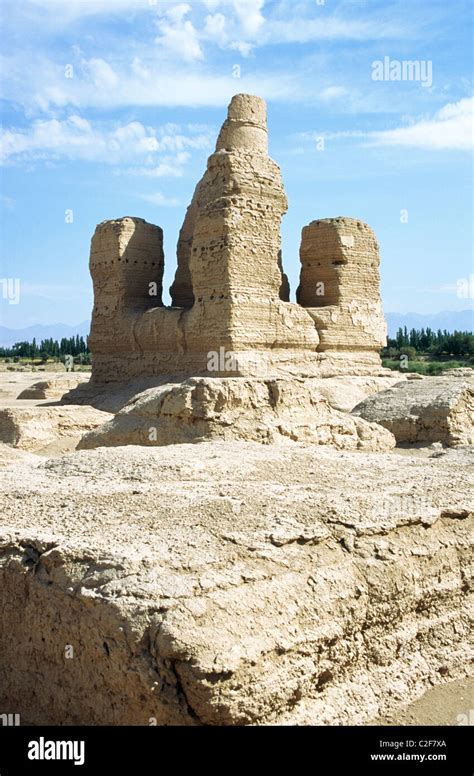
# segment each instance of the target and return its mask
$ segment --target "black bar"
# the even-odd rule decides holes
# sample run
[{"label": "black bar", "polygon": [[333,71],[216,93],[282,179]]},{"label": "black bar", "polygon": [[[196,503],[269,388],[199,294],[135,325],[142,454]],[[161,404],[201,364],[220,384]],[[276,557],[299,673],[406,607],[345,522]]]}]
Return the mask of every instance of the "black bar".
[{"label": "black bar", "polygon": [[[254,770],[257,760],[268,767],[276,761],[281,768],[286,762],[290,764],[289,773],[333,774],[374,773],[445,773],[454,776],[473,776],[474,770],[472,727],[246,727],[25,727],[0,727],[0,776],[22,776],[26,774],[102,774],[161,774],[170,769],[170,760],[175,763],[173,770],[180,774],[188,767],[193,776],[199,768],[205,769],[204,773],[235,771],[241,767],[243,775]],[[73,759],[30,759],[28,754],[36,756],[70,755]],[[84,763],[75,765],[74,758],[80,761],[84,753]],[[56,742],[66,742],[63,747],[57,747]],[[80,747],[80,742],[84,742],[84,751]]]}]

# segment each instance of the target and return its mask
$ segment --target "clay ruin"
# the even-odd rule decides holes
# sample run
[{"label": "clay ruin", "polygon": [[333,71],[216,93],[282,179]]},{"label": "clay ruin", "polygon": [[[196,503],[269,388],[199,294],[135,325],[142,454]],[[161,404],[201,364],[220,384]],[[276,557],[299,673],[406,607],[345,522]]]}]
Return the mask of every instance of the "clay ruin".
[{"label": "clay ruin", "polygon": [[[352,218],[315,220],[303,229],[297,303],[291,303],[281,255],[280,221],[288,206],[278,166],[268,157],[265,102],[256,97],[237,95],[188,209],[179,237],[176,275],[171,288],[172,307],[163,305],[163,231],[141,219],[128,217],[99,224],[93,238],[90,263],[95,297],[90,345],[93,355],[92,380],[57,374],[37,382],[21,373],[9,375],[0,386],[0,511],[5,517],[0,532],[0,706],[19,713],[23,725],[346,725],[376,724],[439,685],[472,681],[472,505],[466,475],[473,439],[472,370],[456,370],[443,378],[414,378],[382,368],[378,350],[386,340],[380,301],[378,244],[370,227]],[[423,450],[396,451],[396,442],[430,445]],[[446,709],[447,724],[457,724]]]},{"label": "clay ruin", "polygon": [[[369,371],[380,366],[379,351],[386,343],[386,325],[382,310],[379,288],[379,253],[377,239],[369,226],[355,219],[345,218],[315,220],[303,228],[300,252],[301,266],[300,286],[297,291],[297,299],[313,319],[320,338],[318,349],[334,362],[335,371],[347,371],[355,366]],[[335,369],[338,363],[341,369]]]},{"label": "clay ruin", "polygon": [[170,289],[172,307],[165,307],[161,299],[164,263],[162,230],[138,218],[127,217],[99,224],[92,239],[90,263],[95,300],[89,344],[93,354],[93,382],[98,383],[150,376],[281,376],[382,375],[379,350],[385,343],[385,326],[379,292],[379,258],[377,240],[369,227],[357,220],[342,218],[314,221],[303,229],[301,249],[302,268],[296,303],[290,303],[288,280],[282,269],[280,225],[288,205],[278,165],[269,157],[265,101],[258,97],[240,94],[233,97],[217,143],[188,208],[178,240],[176,276]]}]

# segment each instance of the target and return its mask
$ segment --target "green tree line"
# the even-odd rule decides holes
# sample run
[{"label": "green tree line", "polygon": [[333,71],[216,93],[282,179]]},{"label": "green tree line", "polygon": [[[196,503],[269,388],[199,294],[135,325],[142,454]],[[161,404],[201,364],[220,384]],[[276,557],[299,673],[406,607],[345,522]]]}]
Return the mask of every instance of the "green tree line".
[{"label": "green tree line", "polygon": [[68,338],[64,337],[59,341],[51,338],[43,340],[39,343],[34,339],[30,342],[24,341],[16,343],[10,348],[0,348],[0,357],[5,358],[21,358],[40,359],[45,360],[49,358],[60,359],[67,355],[75,357],[83,355],[88,358],[89,352],[87,342],[83,336],[76,335]]},{"label": "green tree line", "polygon": [[[428,327],[418,330],[413,328],[409,332],[406,328],[399,328],[394,338],[388,338],[386,347],[382,352],[382,356],[389,356],[398,355],[410,348],[411,353],[423,354],[441,357],[447,357],[454,356],[459,358],[470,359],[474,357],[474,335],[466,331],[457,331],[450,333],[446,330],[433,330]],[[16,343],[10,348],[0,347],[0,358],[25,358],[45,360],[49,358],[62,359],[67,355],[77,357],[82,355],[85,361],[89,360],[90,354],[87,341],[83,336],[76,335],[69,338],[65,337],[60,340],[46,339],[38,343],[35,338],[30,342],[25,341]]]},{"label": "green tree line", "polygon": [[440,330],[435,331],[429,328],[415,329],[408,331],[407,327],[398,329],[395,338],[388,338],[386,347],[381,355],[393,355],[402,353],[408,348],[416,353],[440,357],[453,356],[466,359],[474,358],[474,335],[470,332],[455,331],[451,333]]}]

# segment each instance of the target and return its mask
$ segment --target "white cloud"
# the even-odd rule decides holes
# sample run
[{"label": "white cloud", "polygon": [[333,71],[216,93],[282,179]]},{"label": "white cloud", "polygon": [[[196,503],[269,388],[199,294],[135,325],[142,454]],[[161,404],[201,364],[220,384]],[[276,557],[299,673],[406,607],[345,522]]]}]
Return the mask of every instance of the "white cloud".
[{"label": "white cloud", "polygon": [[473,118],[474,98],[464,98],[457,102],[448,104],[442,108],[430,119],[423,119],[409,126],[378,132],[368,133],[375,145],[392,146],[403,146],[437,150],[470,150],[473,145]]},{"label": "white cloud", "polygon": [[166,16],[169,22],[163,19],[156,21],[161,34],[154,40],[165,52],[182,57],[186,61],[203,60],[203,53],[200,46],[197,31],[190,20],[183,20],[192,8],[187,4],[180,4],[166,10]]},{"label": "white cloud", "polygon": [[20,23],[23,28],[30,26],[35,30],[39,23],[43,32],[48,29],[54,29],[63,24],[74,24],[84,18],[101,15],[122,18],[125,23],[134,22],[138,14],[143,18],[158,19],[158,24],[164,24],[166,43],[176,54],[179,40],[184,40],[196,53],[203,28],[195,29],[190,21],[184,21],[185,16],[192,13],[195,26],[205,15],[206,11],[213,13],[218,10],[226,14],[227,25],[234,28],[233,39],[237,48],[240,43],[263,45],[270,43],[301,43],[321,39],[372,39],[397,35],[407,37],[410,29],[382,18],[352,19],[345,16],[331,15],[314,1],[297,3],[292,0],[282,0],[278,3],[268,3],[268,17],[264,17],[265,0],[195,0],[191,3],[173,3],[168,0],[21,0],[1,0],[9,10],[5,16],[10,24]]},{"label": "white cloud", "polygon": [[315,141],[322,137],[326,139],[341,139],[348,138],[362,140],[364,145],[375,146],[396,146],[417,148],[427,150],[453,150],[470,151],[474,144],[474,98],[464,98],[455,103],[450,103],[438,110],[432,118],[418,120],[407,126],[394,129],[378,131],[348,130],[337,132],[311,132],[299,133],[297,137],[304,140]]},{"label": "white cloud", "polygon": [[6,195],[2,194],[0,197],[0,202],[3,207],[8,210],[14,210],[15,206],[15,200],[12,198]]},{"label": "white cloud", "polygon": [[228,47],[239,52],[241,56],[246,57],[250,54],[254,47],[254,45],[248,42],[244,41],[233,41]]},{"label": "white cloud", "polygon": [[233,0],[233,6],[236,14],[240,22],[244,35],[254,37],[263,25],[265,20],[261,12],[263,8],[265,0]]},{"label": "white cloud", "polygon": [[[180,127],[167,125],[158,129],[147,127],[137,121],[113,127],[94,126],[87,120],[77,115],[72,115],[65,119],[35,120],[27,130],[5,129],[0,134],[0,160],[12,163],[64,158],[103,162],[116,165],[129,163],[134,160],[140,160],[152,175],[165,175],[176,176],[189,157],[189,152],[184,149],[200,149],[211,147],[210,134],[203,132],[185,134]],[[157,156],[164,153],[169,155],[165,157]],[[171,158],[169,154],[175,152],[175,157]]]},{"label": "white cloud", "polygon": [[[236,91],[258,94],[267,99],[294,98],[303,91],[296,73],[243,75],[237,84],[229,68],[229,73],[212,73],[201,65],[189,67],[183,64],[176,66],[170,63],[146,64],[136,56],[131,62],[114,63],[114,68],[105,59],[81,60],[74,65],[73,78],[65,78],[65,68],[42,56],[30,59],[29,68],[22,67],[20,60],[3,57],[0,85],[2,98],[16,105],[20,104],[29,115],[71,106],[75,110],[89,108],[111,109],[132,106],[226,106]],[[109,84],[115,75],[118,80],[112,89]]]},{"label": "white cloud", "polygon": [[203,34],[206,39],[216,42],[218,45],[223,46],[227,42],[226,25],[226,19],[224,15],[220,13],[206,16],[204,30]]},{"label": "white cloud", "polygon": [[206,17],[205,27],[199,33],[200,37],[216,43],[220,46],[236,50],[246,57],[254,48],[269,45],[302,44],[319,40],[376,40],[398,36],[409,37],[411,32],[400,25],[379,18],[375,20],[371,17],[366,19],[341,17],[334,15],[322,14],[321,7],[313,9],[313,15],[305,16],[302,12],[303,6],[290,2],[280,4],[279,11],[280,19],[273,6],[269,6],[269,15],[264,17],[265,0],[224,0],[218,3],[205,2],[206,6],[212,10],[219,8],[219,13]]},{"label": "white cloud", "polygon": [[86,64],[95,86],[99,88],[112,89],[116,88],[119,82],[119,78],[117,74],[113,69],[108,62],[100,58],[93,58],[84,64]]},{"label": "white cloud", "polygon": [[175,23],[179,23],[191,10],[191,6],[186,3],[181,3],[166,9],[165,14],[171,21]]},{"label": "white cloud", "polygon": [[[72,21],[82,17],[102,15],[117,15],[132,11],[149,11],[157,7],[165,5],[166,0],[131,0],[22,0],[23,10],[28,13],[32,10],[42,11],[50,14],[52,19],[58,19]],[[17,5],[17,0],[3,0],[6,5]]]},{"label": "white cloud", "polygon": [[175,198],[166,197],[162,192],[158,191],[150,194],[140,194],[139,198],[154,205],[161,206],[172,207],[179,206],[179,201]]},{"label": "white cloud", "polygon": [[325,101],[335,99],[346,96],[348,94],[348,90],[344,87],[338,86],[330,86],[323,89],[319,94],[319,98]]},{"label": "white cloud", "polygon": [[[215,43],[220,47],[239,51],[242,56],[247,56],[258,43],[262,41],[261,29],[266,20],[261,12],[264,5],[264,0],[226,0],[227,17],[221,12],[206,16],[204,28],[200,32],[200,37],[204,40]],[[220,5],[216,3],[213,9]]]},{"label": "white cloud", "polygon": [[[10,44],[11,55],[4,60],[1,90],[5,99],[22,106],[31,115],[70,106],[77,110],[87,107],[110,109],[128,106],[185,105],[200,106],[225,105],[237,89],[230,65],[227,72],[212,67],[216,47],[236,51],[247,57],[257,46],[278,45],[290,49],[292,44],[318,40],[354,39],[358,40],[380,38],[394,33],[394,27],[384,20],[338,17],[317,6],[314,1],[294,3],[290,0],[265,4],[264,0],[197,0],[190,2],[159,0],[155,4],[147,0],[22,0],[3,0],[8,6],[6,38],[14,41],[20,33],[26,45],[21,49]],[[249,68],[238,84],[238,90],[261,94],[268,99],[304,99],[314,91],[314,85],[297,64],[281,74],[269,63],[267,72],[259,72],[256,67]],[[60,45],[56,30],[68,22],[79,24],[83,15],[89,34],[79,26]],[[101,21],[89,16],[107,13],[114,19],[104,34]],[[64,75],[67,62],[73,62],[73,78]],[[69,45],[66,41],[81,41]]]},{"label": "white cloud", "polygon": [[184,166],[190,157],[189,152],[180,152],[172,156],[163,157],[159,164],[155,166],[143,166],[131,167],[125,170],[126,174],[154,178],[169,177],[179,178],[184,176]]},{"label": "white cloud", "polygon": [[265,33],[262,39],[262,44],[291,43],[305,43],[317,40],[374,40],[399,36],[407,37],[407,31],[389,22],[373,19],[366,20],[360,19],[347,19],[325,16],[319,19],[302,17],[295,14],[294,16],[284,20],[268,20],[265,26]]}]

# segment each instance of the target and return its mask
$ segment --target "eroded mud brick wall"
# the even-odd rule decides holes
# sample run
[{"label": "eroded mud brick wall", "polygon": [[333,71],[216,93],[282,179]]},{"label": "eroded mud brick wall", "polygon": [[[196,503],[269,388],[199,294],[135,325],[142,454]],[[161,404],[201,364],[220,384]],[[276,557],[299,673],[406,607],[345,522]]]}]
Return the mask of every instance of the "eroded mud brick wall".
[{"label": "eroded mud brick wall", "polygon": [[356,219],[340,218],[316,220],[303,228],[300,252],[301,266],[300,284],[297,293],[297,301],[306,308],[315,322],[320,338],[319,351],[365,352],[374,354],[377,359],[379,350],[386,342],[386,325],[381,306],[378,244],[375,235],[368,225]]},{"label": "eroded mud brick wall", "polygon": [[97,227],[91,242],[90,269],[94,287],[94,304],[89,345],[94,353],[129,352],[137,347],[134,343],[132,319],[150,308],[162,305],[162,283],[164,267],[163,238],[162,229],[139,218],[126,217],[115,220],[102,222]]}]

